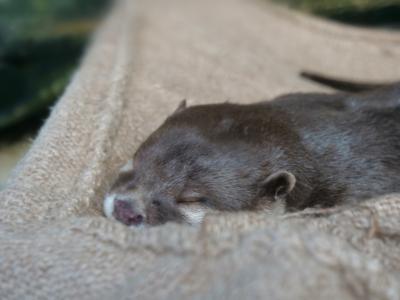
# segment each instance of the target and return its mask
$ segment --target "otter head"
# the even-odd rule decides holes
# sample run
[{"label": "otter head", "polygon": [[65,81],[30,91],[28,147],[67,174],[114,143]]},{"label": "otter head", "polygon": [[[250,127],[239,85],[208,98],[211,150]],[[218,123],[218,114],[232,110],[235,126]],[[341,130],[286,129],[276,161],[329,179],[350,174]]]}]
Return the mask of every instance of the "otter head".
[{"label": "otter head", "polygon": [[[216,210],[227,211],[270,209],[282,201],[294,188],[296,180],[293,174],[280,168],[276,162],[281,161],[284,154],[281,148],[261,145],[253,141],[252,124],[241,120],[235,120],[238,107],[230,104],[196,106],[187,108],[182,103],[176,112],[139,147],[133,158],[121,169],[117,179],[104,199],[104,211],[107,216],[128,225],[158,225],[170,221],[193,224],[200,223],[207,212]],[[255,126],[253,130],[261,130]]]}]

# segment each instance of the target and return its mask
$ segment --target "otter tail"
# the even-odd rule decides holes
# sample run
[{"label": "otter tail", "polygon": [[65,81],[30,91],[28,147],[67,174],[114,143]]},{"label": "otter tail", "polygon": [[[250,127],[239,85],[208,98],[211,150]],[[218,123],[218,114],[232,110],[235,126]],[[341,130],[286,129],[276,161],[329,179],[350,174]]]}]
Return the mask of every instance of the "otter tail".
[{"label": "otter tail", "polygon": [[353,93],[362,92],[378,89],[385,87],[391,84],[385,83],[376,83],[356,82],[348,80],[345,80],[327,76],[321,74],[308,71],[300,71],[300,76],[309,80],[320,84],[326,86],[333,88],[340,91]]}]

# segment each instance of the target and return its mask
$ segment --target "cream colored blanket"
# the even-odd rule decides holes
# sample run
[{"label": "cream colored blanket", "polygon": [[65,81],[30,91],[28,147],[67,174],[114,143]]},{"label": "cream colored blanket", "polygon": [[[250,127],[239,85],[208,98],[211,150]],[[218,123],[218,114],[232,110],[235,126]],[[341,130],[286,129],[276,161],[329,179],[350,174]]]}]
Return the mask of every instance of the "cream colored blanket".
[{"label": "cream colored blanket", "polygon": [[312,210],[283,217],[269,217],[262,214],[239,214],[209,217],[203,226],[197,228],[172,224],[149,229],[134,230],[106,219],[101,212],[102,197],[115,176],[118,168],[131,156],[141,141],[171,113],[182,99],[187,98],[189,105],[227,101],[240,102],[254,102],[292,91],[317,91],[319,87],[299,78],[298,71],[308,69],[359,80],[392,80],[400,78],[400,34],[351,28],[296,14],[259,0],[171,0],[136,1],[130,0],[118,3],[93,39],[92,45],[66,91],[55,107],[29,152],[16,168],[5,189],[0,195],[0,299],[384,299],[400,299],[400,197],[395,195],[369,201],[354,207],[316,212]]}]

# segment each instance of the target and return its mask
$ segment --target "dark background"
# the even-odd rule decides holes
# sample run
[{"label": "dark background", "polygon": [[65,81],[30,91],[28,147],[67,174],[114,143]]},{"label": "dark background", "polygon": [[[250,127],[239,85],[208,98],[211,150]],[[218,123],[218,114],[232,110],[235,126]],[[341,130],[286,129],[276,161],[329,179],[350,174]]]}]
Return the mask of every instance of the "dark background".
[{"label": "dark background", "polygon": [[34,133],[41,124],[48,112],[48,108],[62,92],[79,60],[85,46],[88,36],[107,7],[110,0],[3,0],[0,3],[0,93],[1,97],[0,106],[0,143],[10,142],[28,133]]}]

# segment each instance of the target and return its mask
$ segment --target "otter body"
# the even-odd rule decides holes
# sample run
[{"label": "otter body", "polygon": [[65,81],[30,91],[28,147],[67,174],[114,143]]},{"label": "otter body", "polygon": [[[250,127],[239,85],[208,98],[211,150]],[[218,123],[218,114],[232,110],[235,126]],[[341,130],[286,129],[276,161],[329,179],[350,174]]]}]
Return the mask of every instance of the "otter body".
[{"label": "otter body", "polygon": [[105,214],[127,225],[137,225],[141,224],[158,225],[168,221],[198,223],[208,211],[271,210],[293,211],[311,207],[327,207],[339,204],[355,203],[372,197],[400,191],[400,85],[397,84],[358,94],[339,93],[335,94],[293,94],[280,97],[272,101],[243,105],[228,103],[187,107],[183,104],[140,146],[133,159],[122,169],[118,178],[105,199],[104,206]]}]

